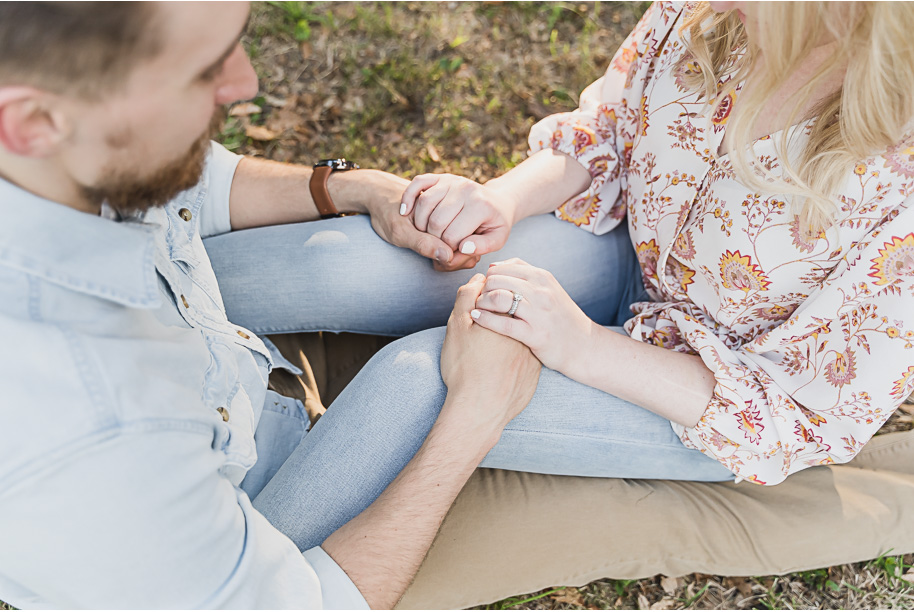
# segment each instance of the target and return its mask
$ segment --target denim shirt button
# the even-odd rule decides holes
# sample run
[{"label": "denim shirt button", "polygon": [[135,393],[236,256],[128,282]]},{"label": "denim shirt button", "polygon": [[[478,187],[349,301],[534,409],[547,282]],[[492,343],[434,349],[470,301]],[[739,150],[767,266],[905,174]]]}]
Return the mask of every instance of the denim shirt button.
[{"label": "denim shirt button", "polygon": [[190,210],[186,208],[181,208],[178,212],[179,215],[184,221],[189,222],[192,218],[192,214]]},{"label": "denim shirt button", "polygon": [[222,407],[218,407],[217,410],[221,416],[224,422],[228,422],[230,417],[228,412],[226,408]]}]

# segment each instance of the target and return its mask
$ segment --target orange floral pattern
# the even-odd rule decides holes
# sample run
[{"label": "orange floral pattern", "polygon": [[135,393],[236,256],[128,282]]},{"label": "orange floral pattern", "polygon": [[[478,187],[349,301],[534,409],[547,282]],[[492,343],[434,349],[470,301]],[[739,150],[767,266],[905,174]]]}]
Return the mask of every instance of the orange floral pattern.
[{"label": "orange floral pattern", "polygon": [[573,223],[579,227],[588,224],[596,214],[600,207],[600,200],[597,194],[582,197],[569,201],[556,211],[560,219]]},{"label": "orange floral pattern", "polygon": [[893,237],[890,242],[886,242],[883,249],[878,252],[880,256],[873,261],[870,276],[878,279],[873,283],[877,286],[892,285],[912,280],[914,276],[914,232],[903,238]]},{"label": "orange floral pattern", "polygon": [[728,249],[720,260],[721,282],[723,288],[741,290],[745,292],[765,290],[769,286],[769,281],[757,266],[753,264],[750,256],[742,256],[738,250],[731,253]]},{"label": "orange floral pattern", "polygon": [[914,392],[914,366],[909,366],[900,379],[896,381],[892,391],[893,395],[897,398],[904,398],[910,395],[913,390]]},{"label": "orange floral pattern", "polygon": [[652,238],[649,242],[645,242],[635,245],[635,250],[644,276],[651,279],[657,279],[657,265],[660,255],[659,249],[655,241]]},{"label": "orange floral pattern", "polygon": [[[694,428],[671,424],[685,445],[714,457],[739,477],[760,484],[775,484],[805,467],[849,461],[914,388],[914,160],[914,134],[906,135],[883,153],[851,164],[843,190],[835,196],[836,225],[826,231],[808,233],[783,194],[757,193],[739,182],[727,158],[717,154],[741,87],[714,109],[683,85],[682,74],[699,70],[686,53],[679,26],[688,4],[655,1],[623,45],[604,76],[583,91],[578,110],[546,117],[530,131],[531,151],[552,148],[576,158],[594,177],[589,188],[558,209],[558,216],[595,235],[609,232],[626,219],[651,301],[635,304],[626,328],[633,338],[672,350],[699,355],[718,383],[706,411]],[[775,134],[754,142],[754,154],[769,173],[781,173]],[[807,122],[788,129],[791,143],[805,139]]]}]

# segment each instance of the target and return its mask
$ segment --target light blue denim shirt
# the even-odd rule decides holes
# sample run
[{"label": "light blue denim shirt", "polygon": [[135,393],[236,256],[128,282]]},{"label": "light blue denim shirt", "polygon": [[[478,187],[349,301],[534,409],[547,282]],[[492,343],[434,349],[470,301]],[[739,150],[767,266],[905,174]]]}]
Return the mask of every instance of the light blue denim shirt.
[{"label": "light blue denim shirt", "polygon": [[[243,488],[239,485],[257,461],[254,434],[262,415],[273,358],[267,346],[252,333],[229,322],[201,237],[229,231],[228,193],[239,157],[214,144],[202,182],[166,205],[133,219],[116,221],[109,209],[95,217],[43,199],[0,180],[0,569],[0,599],[23,608],[367,608],[366,602],[346,575],[320,547],[303,553],[253,508],[246,491],[258,490],[279,465],[258,464]],[[297,408],[273,393],[269,403],[285,410]]]}]

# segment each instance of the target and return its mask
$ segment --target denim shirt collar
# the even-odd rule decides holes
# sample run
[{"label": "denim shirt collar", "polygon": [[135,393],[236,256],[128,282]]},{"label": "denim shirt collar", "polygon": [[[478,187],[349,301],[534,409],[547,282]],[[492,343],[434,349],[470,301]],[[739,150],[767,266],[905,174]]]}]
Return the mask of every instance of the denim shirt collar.
[{"label": "denim shirt collar", "polygon": [[47,200],[0,179],[0,264],[22,271],[68,289],[133,307],[153,308],[161,304],[155,265],[155,226],[135,221],[117,222],[108,215],[96,216]]}]

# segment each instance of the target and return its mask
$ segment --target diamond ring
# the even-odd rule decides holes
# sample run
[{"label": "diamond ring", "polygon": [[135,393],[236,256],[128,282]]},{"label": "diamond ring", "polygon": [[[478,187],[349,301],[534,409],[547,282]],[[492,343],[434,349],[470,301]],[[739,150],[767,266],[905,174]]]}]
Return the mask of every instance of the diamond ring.
[{"label": "diamond ring", "polygon": [[520,303],[523,298],[522,294],[512,291],[513,297],[513,301],[511,306],[507,314],[509,316],[514,316]]}]

